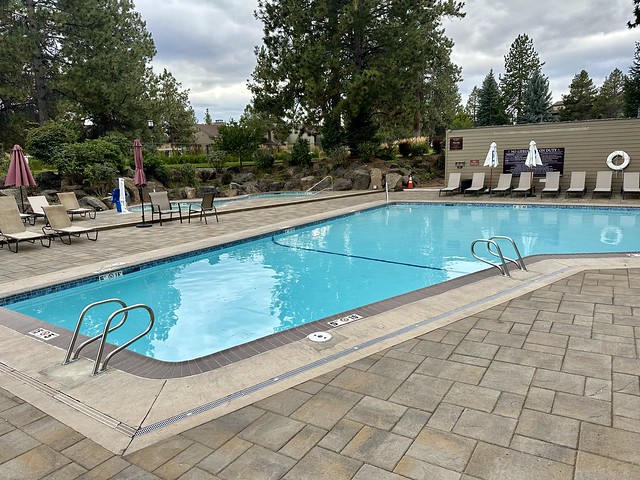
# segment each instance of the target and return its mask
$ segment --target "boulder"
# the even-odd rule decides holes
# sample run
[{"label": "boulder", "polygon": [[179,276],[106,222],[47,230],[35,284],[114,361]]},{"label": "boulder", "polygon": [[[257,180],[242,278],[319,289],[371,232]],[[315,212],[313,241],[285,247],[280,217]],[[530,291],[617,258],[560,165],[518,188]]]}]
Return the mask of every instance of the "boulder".
[{"label": "boulder", "polygon": [[246,173],[239,173],[234,175],[233,178],[233,182],[241,184],[245,184],[246,183],[255,181],[255,175],[252,173],[248,172]]},{"label": "boulder", "polygon": [[345,191],[352,190],[353,184],[351,180],[344,178],[339,178],[334,180],[334,190],[337,191]]},{"label": "boulder", "polygon": [[310,188],[316,184],[318,180],[317,177],[313,176],[307,176],[300,179],[301,189],[306,190]]},{"label": "boulder", "polygon": [[195,199],[196,197],[196,189],[192,187],[184,187],[184,198],[189,199]]},{"label": "boulder", "polygon": [[403,191],[403,178],[401,174],[395,173],[388,173],[385,177],[388,187],[389,191]]},{"label": "boulder", "polygon": [[78,202],[81,207],[91,207],[98,211],[106,211],[110,208],[101,200],[95,197],[91,196],[83,196],[85,197],[79,198]]},{"label": "boulder", "polygon": [[356,170],[350,172],[345,178],[351,181],[353,190],[368,190],[371,180],[369,172],[360,168]]},{"label": "boulder", "polygon": [[38,174],[34,177],[39,188],[43,190],[60,190],[61,186],[61,180],[60,176],[56,173],[51,171],[44,171]]},{"label": "boulder", "polygon": [[370,174],[370,182],[369,189],[375,189],[379,190],[383,188],[383,174],[381,169],[377,168],[372,168]]}]

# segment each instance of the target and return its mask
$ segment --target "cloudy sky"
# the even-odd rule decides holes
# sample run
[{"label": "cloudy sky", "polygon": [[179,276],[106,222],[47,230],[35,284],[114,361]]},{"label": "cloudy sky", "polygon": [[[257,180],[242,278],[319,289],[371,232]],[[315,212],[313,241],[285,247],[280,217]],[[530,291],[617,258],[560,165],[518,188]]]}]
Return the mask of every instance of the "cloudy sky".
[{"label": "cloudy sky", "polygon": [[[544,65],[543,72],[549,79],[554,100],[560,100],[562,94],[567,94],[572,78],[584,68],[598,87],[616,66],[627,74],[633,59],[636,41],[640,41],[640,28],[630,30],[625,27],[632,15],[633,1],[628,0],[467,0],[464,9],[466,17],[462,19],[444,19],[446,34],[454,40],[453,61],[462,68],[463,81],[459,86],[464,102],[474,85],[479,87],[491,68],[497,76],[504,71],[504,58],[517,35],[525,33],[533,40],[535,49]],[[154,69],[159,72],[166,67],[190,92],[190,101],[200,122],[207,107],[214,119],[238,119],[251,97],[245,86],[255,66],[254,46],[261,44],[262,24],[253,17],[258,0],[134,0],[154,39],[158,51],[153,63]]]}]

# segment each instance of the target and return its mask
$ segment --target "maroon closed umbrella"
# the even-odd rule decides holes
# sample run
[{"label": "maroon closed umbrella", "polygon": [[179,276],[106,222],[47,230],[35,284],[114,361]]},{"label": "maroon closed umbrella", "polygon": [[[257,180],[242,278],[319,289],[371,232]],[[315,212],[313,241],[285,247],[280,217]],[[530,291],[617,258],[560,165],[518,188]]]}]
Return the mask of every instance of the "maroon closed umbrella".
[{"label": "maroon closed umbrella", "polygon": [[22,186],[35,186],[36,182],[30,170],[22,149],[18,144],[13,146],[9,168],[5,181],[5,186],[18,186],[20,189],[20,193],[22,212],[25,211],[22,188]]},{"label": "maroon closed umbrella", "polygon": [[141,200],[142,214],[142,223],[137,225],[137,227],[149,227],[153,224],[145,222],[145,212],[144,205],[143,188],[147,183],[144,169],[142,149],[142,145],[139,139],[135,139],[133,144],[135,168],[134,177],[134,185],[138,187]]}]

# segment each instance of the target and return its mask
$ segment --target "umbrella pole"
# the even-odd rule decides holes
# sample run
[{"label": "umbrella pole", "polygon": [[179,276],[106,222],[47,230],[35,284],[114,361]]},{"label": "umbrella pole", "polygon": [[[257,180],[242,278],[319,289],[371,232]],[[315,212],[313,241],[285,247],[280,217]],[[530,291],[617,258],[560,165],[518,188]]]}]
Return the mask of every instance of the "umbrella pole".
[{"label": "umbrella pole", "polygon": [[141,201],[142,215],[142,223],[136,225],[136,227],[142,228],[147,227],[151,227],[153,223],[146,223],[145,218],[144,199],[143,194],[143,190],[142,186],[139,186],[139,193]]},{"label": "umbrella pole", "polygon": [[22,186],[19,186],[20,194],[21,203],[22,207],[22,213],[26,212],[25,211],[24,201],[23,196]]}]

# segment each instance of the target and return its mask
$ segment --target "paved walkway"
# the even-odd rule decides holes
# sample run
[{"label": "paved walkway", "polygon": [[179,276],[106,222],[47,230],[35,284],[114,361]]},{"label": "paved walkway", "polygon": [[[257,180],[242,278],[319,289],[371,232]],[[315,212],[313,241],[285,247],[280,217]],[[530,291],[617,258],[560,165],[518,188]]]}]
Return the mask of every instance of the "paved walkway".
[{"label": "paved walkway", "polygon": [[[638,345],[640,334],[640,268],[634,267],[586,270],[366,357],[125,456],[116,455],[1,387],[6,377],[0,373],[0,443],[0,479],[142,478],[223,479],[465,479],[640,479],[640,364]],[[100,233],[108,239],[96,243],[78,242],[91,265],[90,255],[133,233],[123,229]],[[270,210],[280,220],[297,208],[297,214],[329,207],[318,204]],[[191,232],[170,224],[162,230],[167,243],[182,235],[190,238]],[[244,213],[239,211],[199,234],[231,227]],[[7,269],[18,278],[3,285],[12,288],[26,278],[14,267]],[[159,235],[151,235],[143,241],[152,249]],[[144,249],[138,238],[132,248]],[[56,266],[48,264],[37,267],[53,270]],[[50,251],[64,251],[58,243]],[[5,254],[3,260],[20,256]]]}]

